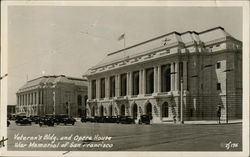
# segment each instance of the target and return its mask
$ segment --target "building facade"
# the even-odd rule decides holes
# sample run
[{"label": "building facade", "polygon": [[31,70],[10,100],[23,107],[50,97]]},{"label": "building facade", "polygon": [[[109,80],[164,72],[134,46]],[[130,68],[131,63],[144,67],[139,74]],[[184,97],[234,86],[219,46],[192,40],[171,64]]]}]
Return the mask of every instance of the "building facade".
[{"label": "building facade", "polygon": [[17,112],[25,112],[27,116],[32,115],[60,114],[65,114],[76,117],[86,115],[86,111],[87,91],[87,81],[84,79],[69,77],[63,75],[58,76],[45,76],[37,78],[33,80],[28,81],[24,86],[20,88],[16,94],[17,96],[17,104],[16,108]]},{"label": "building facade", "polygon": [[177,120],[179,122],[183,116],[183,120],[211,120],[217,119],[217,107],[221,107],[221,120],[232,119],[240,119],[242,115],[242,42],[236,39],[229,34],[221,27],[217,27],[202,32],[188,31],[183,33],[173,32],[158,37],[109,54],[108,54],[104,60],[98,64],[90,68],[85,75],[89,80],[87,114],[89,116],[116,115],[128,115],[138,120],[139,116],[144,114],[151,115],[153,123],[158,123]]}]

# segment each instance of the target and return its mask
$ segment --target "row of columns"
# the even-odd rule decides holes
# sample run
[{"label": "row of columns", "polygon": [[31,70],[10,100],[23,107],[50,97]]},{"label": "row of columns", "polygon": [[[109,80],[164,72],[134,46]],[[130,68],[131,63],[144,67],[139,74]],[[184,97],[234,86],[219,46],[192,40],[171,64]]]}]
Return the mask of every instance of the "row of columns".
[{"label": "row of columns", "polygon": [[22,106],[26,105],[41,104],[42,102],[43,97],[43,93],[38,91],[34,91],[36,92],[28,93],[23,93],[17,94],[17,105]]},{"label": "row of columns", "polygon": [[[180,75],[179,66],[180,62],[172,62],[170,65],[171,91],[176,91],[180,90]],[[158,66],[154,66],[154,93],[158,93],[162,92],[162,81],[161,66],[163,65],[156,65]],[[145,94],[146,92],[146,70],[145,68],[139,70],[139,94]],[[132,83],[133,77],[133,71],[132,73],[131,71],[126,73],[127,81],[126,85],[127,89],[127,95],[132,95],[133,89],[133,81]],[[120,96],[121,90],[121,80],[120,82],[121,75],[116,73],[115,78],[115,96]],[[182,61],[183,67],[183,75],[182,73],[183,79],[183,89],[187,91],[187,61]],[[110,77],[105,77],[105,97],[110,97]],[[96,80],[96,99],[100,98],[100,78]],[[92,96],[92,84],[91,86],[92,81],[90,79],[89,81],[88,92],[90,99]]]}]

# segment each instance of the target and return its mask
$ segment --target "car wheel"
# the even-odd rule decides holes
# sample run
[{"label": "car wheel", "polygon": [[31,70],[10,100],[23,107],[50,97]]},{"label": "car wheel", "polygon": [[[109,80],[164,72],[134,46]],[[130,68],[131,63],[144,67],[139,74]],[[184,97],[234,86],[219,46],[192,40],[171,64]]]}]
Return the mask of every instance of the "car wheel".
[{"label": "car wheel", "polygon": [[72,122],[72,125],[76,124],[74,123],[76,122]]}]

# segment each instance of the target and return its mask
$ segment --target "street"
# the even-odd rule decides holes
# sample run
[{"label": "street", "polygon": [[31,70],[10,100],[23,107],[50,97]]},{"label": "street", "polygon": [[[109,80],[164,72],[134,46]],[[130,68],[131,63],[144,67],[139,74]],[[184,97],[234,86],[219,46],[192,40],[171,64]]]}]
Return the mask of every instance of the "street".
[{"label": "street", "polygon": [[126,124],[91,123],[86,123],[76,122],[75,126],[67,125],[68,126],[58,125],[51,127],[44,126],[40,127],[37,123],[30,126],[17,126],[13,120],[8,128],[8,151],[14,150],[23,151],[21,150],[53,151],[121,151],[242,151],[242,124],[229,124],[217,125],[213,124],[199,125],[186,124],[182,125],[178,124],[154,124],[150,125]]}]

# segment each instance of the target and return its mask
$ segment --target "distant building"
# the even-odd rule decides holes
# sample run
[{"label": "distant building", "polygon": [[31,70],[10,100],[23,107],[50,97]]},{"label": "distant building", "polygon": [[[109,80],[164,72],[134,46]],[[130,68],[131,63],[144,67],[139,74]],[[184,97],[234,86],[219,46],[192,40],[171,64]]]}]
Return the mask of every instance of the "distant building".
[{"label": "distant building", "polygon": [[25,85],[20,88],[16,94],[17,96],[17,112],[26,112],[27,115],[35,115],[56,114],[67,114],[75,117],[78,116],[82,116],[86,115],[86,111],[87,89],[87,81],[84,79],[69,77],[62,75],[59,76],[45,76],[41,77],[28,81]]},{"label": "distant building", "polygon": [[[146,41],[118,51],[108,54],[104,60],[98,64],[90,68],[85,75],[88,79],[89,83],[88,92],[88,116],[103,115],[128,115],[138,120],[139,116],[145,114],[152,116],[152,122],[158,123],[166,121],[181,120],[181,114],[187,120],[217,119],[217,108],[221,105],[221,120],[230,119],[241,118],[242,114],[242,42],[229,35],[222,27],[217,27],[201,32],[189,31],[181,33],[173,32]],[[181,80],[183,80],[183,96],[181,94]],[[181,110],[181,101],[183,97],[183,113]]]},{"label": "distant building", "polygon": [[7,105],[7,116],[9,117],[11,115],[16,113],[16,112],[15,108],[16,110],[16,105]]}]

